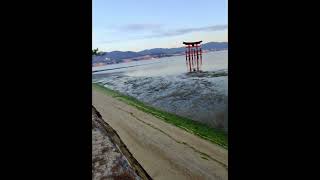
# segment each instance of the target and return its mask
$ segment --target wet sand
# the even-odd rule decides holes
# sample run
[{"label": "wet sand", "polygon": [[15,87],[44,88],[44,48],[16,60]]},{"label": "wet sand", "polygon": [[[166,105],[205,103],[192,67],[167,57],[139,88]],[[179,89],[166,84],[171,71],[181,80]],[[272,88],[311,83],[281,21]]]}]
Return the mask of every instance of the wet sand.
[{"label": "wet sand", "polygon": [[228,179],[228,151],[221,147],[198,137],[172,125],[168,124],[153,116],[139,110],[103,93],[93,89],[93,104],[101,114],[104,120],[108,122],[119,135],[129,150],[153,179]]},{"label": "wet sand", "polygon": [[149,105],[164,111],[168,112],[200,122],[214,128],[220,129],[228,133],[228,119],[227,115],[228,111],[228,70],[220,70],[218,71],[196,73],[191,73],[169,76],[144,77],[128,76],[123,73],[111,73],[95,75],[93,76],[94,82],[99,82],[99,84],[120,92],[123,94],[131,96]]}]

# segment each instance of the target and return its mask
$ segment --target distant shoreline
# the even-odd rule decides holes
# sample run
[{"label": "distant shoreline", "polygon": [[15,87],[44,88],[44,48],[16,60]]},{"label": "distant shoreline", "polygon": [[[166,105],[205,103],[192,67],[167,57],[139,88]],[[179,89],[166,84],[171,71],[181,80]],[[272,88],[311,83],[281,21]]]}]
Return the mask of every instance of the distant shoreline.
[{"label": "distant shoreline", "polygon": [[[92,63],[92,67],[98,67],[117,64],[122,64],[131,62],[140,61],[145,61],[149,60],[165,58],[168,57],[181,56],[185,55],[185,53],[181,53],[179,54],[168,54],[162,57],[153,57],[148,55],[148,57],[144,56],[138,57],[127,59],[122,59],[123,62],[113,63],[101,63],[103,62],[96,63]],[[220,50],[203,50],[202,54],[203,53],[204,54],[212,52],[225,51],[229,50],[227,49],[222,49]]]}]

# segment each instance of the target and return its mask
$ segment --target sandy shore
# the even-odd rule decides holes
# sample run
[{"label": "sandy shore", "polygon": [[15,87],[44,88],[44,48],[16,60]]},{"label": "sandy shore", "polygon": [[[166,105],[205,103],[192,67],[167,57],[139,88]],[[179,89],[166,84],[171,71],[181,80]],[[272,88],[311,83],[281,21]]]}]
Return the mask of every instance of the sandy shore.
[{"label": "sandy shore", "polygon": [[112,126],[117,132],[130,151],[148,173],[154,179],[228,179],[228,151],[221,147],[198,137],[172,125],[166,123],[149,114],[141,111],[103,93],[93,89],[93,104],[101,114],[104,120]]}]

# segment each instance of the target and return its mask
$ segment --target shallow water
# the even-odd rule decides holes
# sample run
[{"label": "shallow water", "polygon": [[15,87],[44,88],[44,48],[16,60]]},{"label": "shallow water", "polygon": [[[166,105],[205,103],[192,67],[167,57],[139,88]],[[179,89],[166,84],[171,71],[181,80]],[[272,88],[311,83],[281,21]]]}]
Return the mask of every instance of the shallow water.
[{"label": "shallow water", "polygon": [[93,81],[98,82],[109,88],[113,89],[134,97],[157,108],[183,116],[202,122],[210,126],[222,129],[228,132],[228,51],[220,51],[208,53],[203,55],[202,73],[186,73],[187,69],[184,56],[178,56],[153,60],[149,60],[112,65],[97,68],[93,68],[93,71],[100,71],[93,73]]}]

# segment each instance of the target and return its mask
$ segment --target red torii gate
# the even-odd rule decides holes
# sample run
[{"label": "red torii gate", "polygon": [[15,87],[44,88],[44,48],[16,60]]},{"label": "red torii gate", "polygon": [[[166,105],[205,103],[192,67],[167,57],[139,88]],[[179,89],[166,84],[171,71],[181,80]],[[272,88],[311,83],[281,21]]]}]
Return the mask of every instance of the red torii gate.
[{"label": "red torii gate", "polygon": [[[200,44],[203,41],[199,41],[195,42],[183,42],[184,45],[186,45],[186,53],[185,51],[186,57],[186,64],[189,71],[190,72],[197,72],[201,71],[202,61],[202,50]],[[200,63],[199,61],[200,59]]]}]

